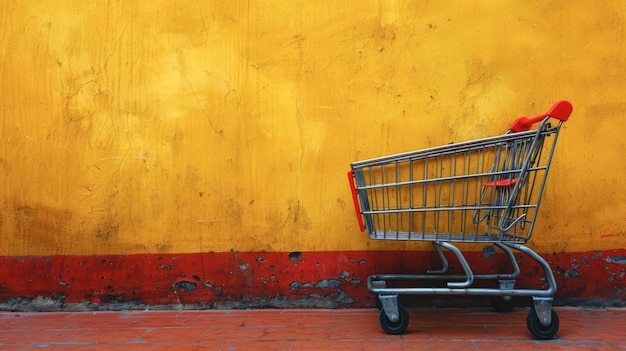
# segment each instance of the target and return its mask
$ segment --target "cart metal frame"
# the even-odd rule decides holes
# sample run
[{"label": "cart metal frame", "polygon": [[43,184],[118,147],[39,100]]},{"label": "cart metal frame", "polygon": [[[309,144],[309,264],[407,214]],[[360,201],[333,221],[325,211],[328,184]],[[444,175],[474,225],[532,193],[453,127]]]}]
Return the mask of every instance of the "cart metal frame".
[{"label": "cart metal frame", "polygon": [[[513,308],[509,303],[514,296],[531,296],[533,301],[527,320],[528,329],[536,339],[551,339],[558,330],[560,320],[552,308],[552,301],[558,287],[549,263],[525,244],[531,238],[561,126],[569,117],[573,109],[569,101],[558,101],[547,113],[531,118],[519,117],[503,135],[376,158],[352,163],[348,174],[360,228],[373,240],[430,241],[441,260],[441,268],[430,270],[423,274],[377,274],[368,277],[368,290],[377,295],[381,310],[379,317],[382,329],[391,334],[402,334],[408,325],[408,312],[398,301],[398,295],[477,295],[499,297],[504,309]],[[494,245],[506,254],[513,270],[507,273],[475,274],[463,253],[457,246],[465,243]],[[526,255],[542,268],[547,289],[526,289],[514,287],[520,271],[514,252]],[[447,280],[446,287],[389,287],[389,283],[395,281],[435,281]],[[448,261],[442,249],[450,251],[459,262],[464,274],[450,274]],[[495,280],[499,288],[475,287],[476,280]],[[530,130],[537,123],[537,129]]]}]

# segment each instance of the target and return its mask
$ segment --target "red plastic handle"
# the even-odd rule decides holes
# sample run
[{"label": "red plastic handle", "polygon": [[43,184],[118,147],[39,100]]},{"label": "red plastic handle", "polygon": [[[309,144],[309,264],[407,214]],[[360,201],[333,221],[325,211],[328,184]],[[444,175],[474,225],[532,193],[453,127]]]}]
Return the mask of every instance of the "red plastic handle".
[{"label": "red plastic handle", "polygon": [[548,116],[559,120],[564,122],[567,121],[573,110],[572,104],[569,101],[563,100],[557,102],[547,113],[530,118],[526,117],[521,117],[515,120],[508,130],[516,132],[528,131],[532,126],[534,124],[541,121]]},{"label": "red plastic handle", "polygon": [[354,170],[349,170],[348,175],[349,181],[352,194],[354,206],[356,213],[356,214],[361,232],[365,232],[365,224],[364,226],[362,215],[361,215],[357,192],[356,193],[356,188],[354,178]]}]

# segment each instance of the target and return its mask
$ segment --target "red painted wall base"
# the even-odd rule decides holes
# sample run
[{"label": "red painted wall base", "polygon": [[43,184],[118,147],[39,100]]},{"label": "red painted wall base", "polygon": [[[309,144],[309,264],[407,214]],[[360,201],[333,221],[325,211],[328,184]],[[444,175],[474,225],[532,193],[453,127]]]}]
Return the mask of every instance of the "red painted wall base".
[{"label": "red painted wall base", "polygon": [[[0,257],[0,301],[6,308],[16,301],[24,302],[39,297],[52,299],[62,304],[87,303],[98,305],[114,304],[159,305],[179,304],[207,308],[277,307],[281,308],[324,307],[362,307],[374,305],[374,299],[367,289],[367,277],[372,274],[389,273],[419,273],[440,267],[440,261],[434,252],[405,252],[356,251],[352,252],[233,252],[211,253],[84,256],[20,257]],[[593,299],[599,301],[624,300],[626,296],[623,283],[626,267],[626,249],[599,252],[557,253],[543,255],[550,263],[558,282],[557,298],[571,302]],[[505,255],[488,247],[481,252],[470,252],[465,255],[476,273],[509,272],[510,268]],[[541,268],[526,257],[519,256],[521,274],[515,287],[543,288]],[[451,268],[456,272],[460,272],[458,264],[450,257]],[[487,286],[494,287],[495,282],[486,282]]]}]

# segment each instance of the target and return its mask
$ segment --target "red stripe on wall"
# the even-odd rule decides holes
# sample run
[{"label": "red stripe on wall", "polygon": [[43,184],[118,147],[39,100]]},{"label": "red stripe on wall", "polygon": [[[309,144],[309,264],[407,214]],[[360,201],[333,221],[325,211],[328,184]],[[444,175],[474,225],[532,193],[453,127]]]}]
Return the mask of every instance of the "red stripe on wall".
[{"label": "red stripe on wall", "polygon": [[[187,305],[201,308],[280,307],[356,307],[373,306],[374,299],[367,289],[367,275],[383,273],[420,273],[432,268],[439,268],[441,262],[433,252],[407,252],[354,251],[350,252],[229,252],[212,253],[81,256],[21,257],[0,257],[0,300],[6,308],[42,297],[63,305],[72,303],[146,305]],[[592,299],[607,301],[626,298],[623,284],[626,265],[626,249],[596,252],[558,253],[544,255],[551,265],[558,282],[557,298],[569,301]],[[466,255],[476,273],[511,271],[505,255],[488,249],[481,252],[471,252]],[[540,268],[530,260],[519,256],[521,274],[515,287],[543,288]],[[458,265],[450,258],[451,268],[459,272]]]}]

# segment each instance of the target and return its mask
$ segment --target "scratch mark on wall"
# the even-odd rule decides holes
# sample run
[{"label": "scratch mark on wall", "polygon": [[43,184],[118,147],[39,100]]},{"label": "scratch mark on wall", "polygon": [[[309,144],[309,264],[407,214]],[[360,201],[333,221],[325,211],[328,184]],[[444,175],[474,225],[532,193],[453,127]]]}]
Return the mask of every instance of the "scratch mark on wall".
[{"label": "scratch mark on wall", "polygon": [[225,215],[217,215],[215,216],[209,217],[201,219],[197,219],[196,222],[201,223],[210,223],[214,222],[221,221],[225,220]]},{"label": "scratch mark on wall", "polygon": [[109,157],[105,157],[97,159],[96,162],[99,162],[107,160],[122,159],[137,159],[144,160],[147,158],[144,156],[111,156]]}]

